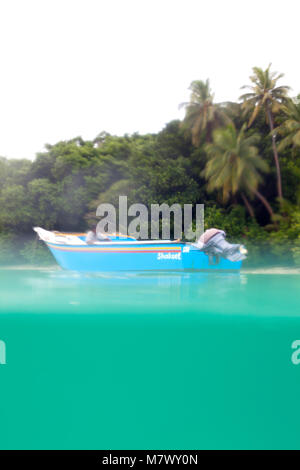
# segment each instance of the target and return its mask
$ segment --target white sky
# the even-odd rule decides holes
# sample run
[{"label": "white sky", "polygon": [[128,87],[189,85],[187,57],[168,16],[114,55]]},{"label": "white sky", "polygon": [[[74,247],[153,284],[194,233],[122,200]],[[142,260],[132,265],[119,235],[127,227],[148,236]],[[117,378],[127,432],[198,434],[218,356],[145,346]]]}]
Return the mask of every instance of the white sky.
[{"label": "white sky", "polygon": [[236,100],[241,93],[240,86],[247,83],[253,65],[266,67],[271,61],[275,70],[286,73],[282,83],[292,86],[295,95],[300,92],[299,69],[299,18],[300,6],[296,0],[205,0],[0,0],[0,156],[33,158],[36,152],[41,151],[45,143],[53,143],[79,135],[90,140],[103,130],[115,134],[157,132],[170,120],[183,117],[177,105],[189,98],[188,86],[192,80],[210,78],[216,100]]}]

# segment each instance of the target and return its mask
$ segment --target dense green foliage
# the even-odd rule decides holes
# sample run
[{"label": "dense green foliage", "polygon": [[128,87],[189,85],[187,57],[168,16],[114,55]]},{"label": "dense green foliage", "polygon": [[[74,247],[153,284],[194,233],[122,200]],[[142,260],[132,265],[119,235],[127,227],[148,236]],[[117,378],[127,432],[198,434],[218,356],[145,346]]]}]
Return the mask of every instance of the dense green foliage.
[{"label": "dense green foliage", "polygon": [[[250,251],[249,262],[266,262],[266,252],[271,263],[287,262],[300,263],[300,160],[299,133],[300,125],[299,102],[288,97],[286,87],[274,87],[279,77],[271,74],[268,68],[260,78],[259,86],[266,87],[257,98],[255,91],[244,97],[244,103],[214,103],[208,82],[192,82],[191,102],[185,104],[186,116],[183,121],[171,121],[159,134],[114,136],[104,133],[99,134],[93,141],[85,141],[80,137],[45,147],[45,152],[37,154],[34,161],[0,158],[0,263],[42,263],[51,261],[51,257],[41,244],[35,241],[32,227],[37,225],[49,229],[68,231],[84,231],[95,219],[95,210],[100,203],[109,202],[117,205],[119,195],[127,195],[129,204],[136,202],[149,206],[153,203],[205,203],[205,227],[215,226],[226,230],[230,240],[242,240]],[[264,71],[254,69],[255,77]],[[264,86],[262,82],[265,76],[270,80]],[[282,186],[282,198],[277,195]]]}]

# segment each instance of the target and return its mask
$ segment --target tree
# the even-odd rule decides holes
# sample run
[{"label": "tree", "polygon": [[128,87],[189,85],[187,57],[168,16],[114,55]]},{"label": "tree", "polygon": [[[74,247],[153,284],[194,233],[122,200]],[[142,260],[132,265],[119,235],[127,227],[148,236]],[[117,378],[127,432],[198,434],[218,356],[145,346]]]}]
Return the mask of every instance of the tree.
[{"label": "tree", "polygon": [[224,203],[231,197],[239,192],[251,216],[254,217],[254,211],[247,197],[253,198],[254,195],[258,197],[265,206],[271,217],[273,216],[273,212],[272,208],[264,196],[258,191],[258,187],[262,180],[261,173],[268,172],[268,165],[259,155],[256,145],[260,137],[256,134],[248,135],[246,132],[246,124],[244,124],[241,130],[237,131],[234,125],[232,124],[223,129],[215,130],[213,134],[213,142],[206,144],[206,149],[208,160],[203,173],[208,182],[207,188],[209,192],[221,189]]},{"label": "tree", "polygon": [[0,194],[0,225],[5,231],[26,232],[32,227],[31,220],[31,211],[27,201],[27,190],[23,185],[11,184],[4,187]]},{"label": "tree", "polygon": [[207,140],[210,141],[214,129],[224,124],[228,124],[230,121],[221,104],[213,103],[214,97],[210,88],[209,78],[205,82],[201,81],[193,81],[190,86],[191,94],[189,102],[180,104],[180,107],[184,107],[186,111],[185,117],[183,123],[191,132],[192,138],[192,142],[195,146],[199,146],[204,135],[205,135]]},{"label": "tree", "polygon": [[282,108],[286,118],[280,126],[276,130],[284,137],[277,148],[282,151],[283,149],[290,146],[294,147],[300,147],[300,100],[289,100],[287,104]]},{"label": "tree", "polygon": [[239,98],[243,100],[243,108],[246,112],[250,111],[251,115],[249,120],[248,127],[252,125],[261,110],[264,109],[266,120],[270,128],[272,140],[272,144],[277,176],[277,189],[278,197],[282,200],[282,184],[279,158],[276,143],[276,134],[274,131],[274,116],[288,100],[287,94],[289,89],[287,86],[277,86],[277,81],[285,75],[270,71],[271,64],[270,63],[266,70],[256,67],[253,68],[253,74],[250,78],[253,85],[241,87],[250,89],[251,92],[244,94]]}]

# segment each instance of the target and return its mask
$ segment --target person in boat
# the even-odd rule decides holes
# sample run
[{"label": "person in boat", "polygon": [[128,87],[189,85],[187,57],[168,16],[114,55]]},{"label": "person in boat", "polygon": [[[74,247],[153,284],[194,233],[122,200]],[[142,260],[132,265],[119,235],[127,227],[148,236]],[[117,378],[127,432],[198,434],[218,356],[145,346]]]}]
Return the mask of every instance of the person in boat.
[{"label": "person in boat", "polygon": [[99,242],[103,242],[110,241],[110,238],[103,234],[99,232],[97,232],[97,226],[94,226],[87,234],[85,240],[87,244],[93,244]]}]

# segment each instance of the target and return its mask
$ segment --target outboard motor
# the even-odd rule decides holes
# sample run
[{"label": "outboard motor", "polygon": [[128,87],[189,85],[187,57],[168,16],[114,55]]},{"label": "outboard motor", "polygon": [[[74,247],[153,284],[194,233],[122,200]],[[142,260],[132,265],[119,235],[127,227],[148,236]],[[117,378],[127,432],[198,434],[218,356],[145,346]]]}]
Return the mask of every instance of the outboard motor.
[{"label": "outboard motor", "polygon": [[213,228],[205,231],[194,246],[199,249],[205,253],[209,256],[220,256],[224,258],[234,262],[239,261],[246,259],[247,249],[243,245],[239,244],[231,244],[225,240],[226,235],[224,231]]}]

